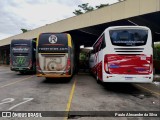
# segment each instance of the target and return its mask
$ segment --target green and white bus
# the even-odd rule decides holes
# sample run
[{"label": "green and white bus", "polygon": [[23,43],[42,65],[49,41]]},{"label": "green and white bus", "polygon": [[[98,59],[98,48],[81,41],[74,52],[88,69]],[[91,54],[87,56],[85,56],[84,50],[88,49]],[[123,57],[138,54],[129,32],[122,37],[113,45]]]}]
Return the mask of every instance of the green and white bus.
[{"label": "green and white bus", "polygon": [[12,40],[10,46],[10,69],[13,71],[17,71],[23,74],[23,73],[30,72],[35,72],[36,70],[36,39],[27,40],[25,39],[15,39],[17,40]]}]

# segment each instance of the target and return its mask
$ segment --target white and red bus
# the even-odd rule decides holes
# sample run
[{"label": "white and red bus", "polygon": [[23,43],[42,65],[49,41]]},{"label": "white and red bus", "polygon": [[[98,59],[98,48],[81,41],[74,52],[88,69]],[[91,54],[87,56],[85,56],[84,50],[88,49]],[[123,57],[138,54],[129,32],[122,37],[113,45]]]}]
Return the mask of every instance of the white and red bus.
[{"label": "white and red bus", "polygon": [[153,55],[152,40],[151,31],[149,28],[141,26],[116,26],[114,27],[110,27],[106,29],[105,30],[98,39],[93,45],[93,50],[90,55],[89,61],[91,72],[93,72],[96,77],[97,81],[98,82],[102,81],[103,82],[118,82],[147,83],[151,83],[153,80]]},{"label": "white and red bus", "polygon": [[70,77],[73,75],[74,69],[74,47],[73,42],[71,38],[70,34],[64,33],[41,33],[38,38],[37,43],[37,54],[36,52],[37,58],[36,62],[37,74],[35,74],[39,77],[53,78],[60,77]]}]

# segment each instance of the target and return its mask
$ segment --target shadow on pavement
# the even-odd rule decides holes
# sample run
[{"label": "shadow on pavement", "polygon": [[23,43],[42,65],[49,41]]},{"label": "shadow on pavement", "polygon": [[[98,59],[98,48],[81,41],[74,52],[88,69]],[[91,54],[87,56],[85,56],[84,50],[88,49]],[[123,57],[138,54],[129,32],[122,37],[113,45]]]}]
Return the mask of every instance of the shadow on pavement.
[{"label": "shadow on pavement", "polygon": [[110,91],[118,93],[130,94],[133,93],[138,93],[141,91],[132,84],[128,83],[103,83],[104,88],[108,91]]},{"label": "shadow on pavement", "polygon": [[22,76],[26,75],[24,76],[29,75],[35,75],[35,73],[33,72],[29,72],[19,73],[18,71],[17,75]]},{"label": "shadow on pavement", "polygon": [[72,78],[47,78],[43,81],[42,82],[42,83],[51,84],[51,83],[58,84],[62,84],[69,83],[70,82]]},{"label": "shadow on pavement", "polygon": [[152,96],[152,94],[139,88],[135,85],[132,83],[104,83],[103,85],[105,89],[105,90],[117,93],[125,94],[129,94],[134,96],[138,96],[142,94],[149,97],[150,96]]}]

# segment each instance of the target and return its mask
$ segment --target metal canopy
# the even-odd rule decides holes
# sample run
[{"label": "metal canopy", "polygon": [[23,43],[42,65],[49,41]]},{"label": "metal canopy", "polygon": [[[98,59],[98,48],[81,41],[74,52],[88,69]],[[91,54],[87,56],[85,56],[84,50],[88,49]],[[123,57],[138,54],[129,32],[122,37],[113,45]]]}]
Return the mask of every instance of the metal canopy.
[{"label": "metal canopy", "polygon": [[137,25],[142,26],[146,26],[150,28],[152,32],[153,42],[155,42],[160,41],[160,12],[154,12],[156,13],[144,14],[146,15],[136,16],[131,18],[125,19],[120,20],[107,23],[97,25],[83,28],[70,31],[68,31],[76,42],[78,42],[79,45],[85,45],[87,47],[92,46],[92,45],[101,34],[107,27],[114,26],[128,26],[133,25],[133,26]]}]

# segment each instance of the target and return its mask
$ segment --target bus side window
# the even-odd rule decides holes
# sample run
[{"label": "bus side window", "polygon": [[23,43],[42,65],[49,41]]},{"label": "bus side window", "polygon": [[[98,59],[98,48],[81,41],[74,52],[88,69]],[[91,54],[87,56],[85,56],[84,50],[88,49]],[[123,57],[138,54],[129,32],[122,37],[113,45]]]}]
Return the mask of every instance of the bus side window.
[{"label": "bus side window", "polygon": [[101,51],[102,47],[101,49],[102,45],[102,43],[103,35],[99,40],[96,45],[96,52],[97,52]]},{"label": "bus side window", "polygon": [[104,35],[102,37],[102,41],[100,50],[104,49],[106,46]]},{"label": "bus side window", "polygon": [[96,52],[96,48],[97,47],[93,46],[93,50],[92,53],[95,54]]}]

